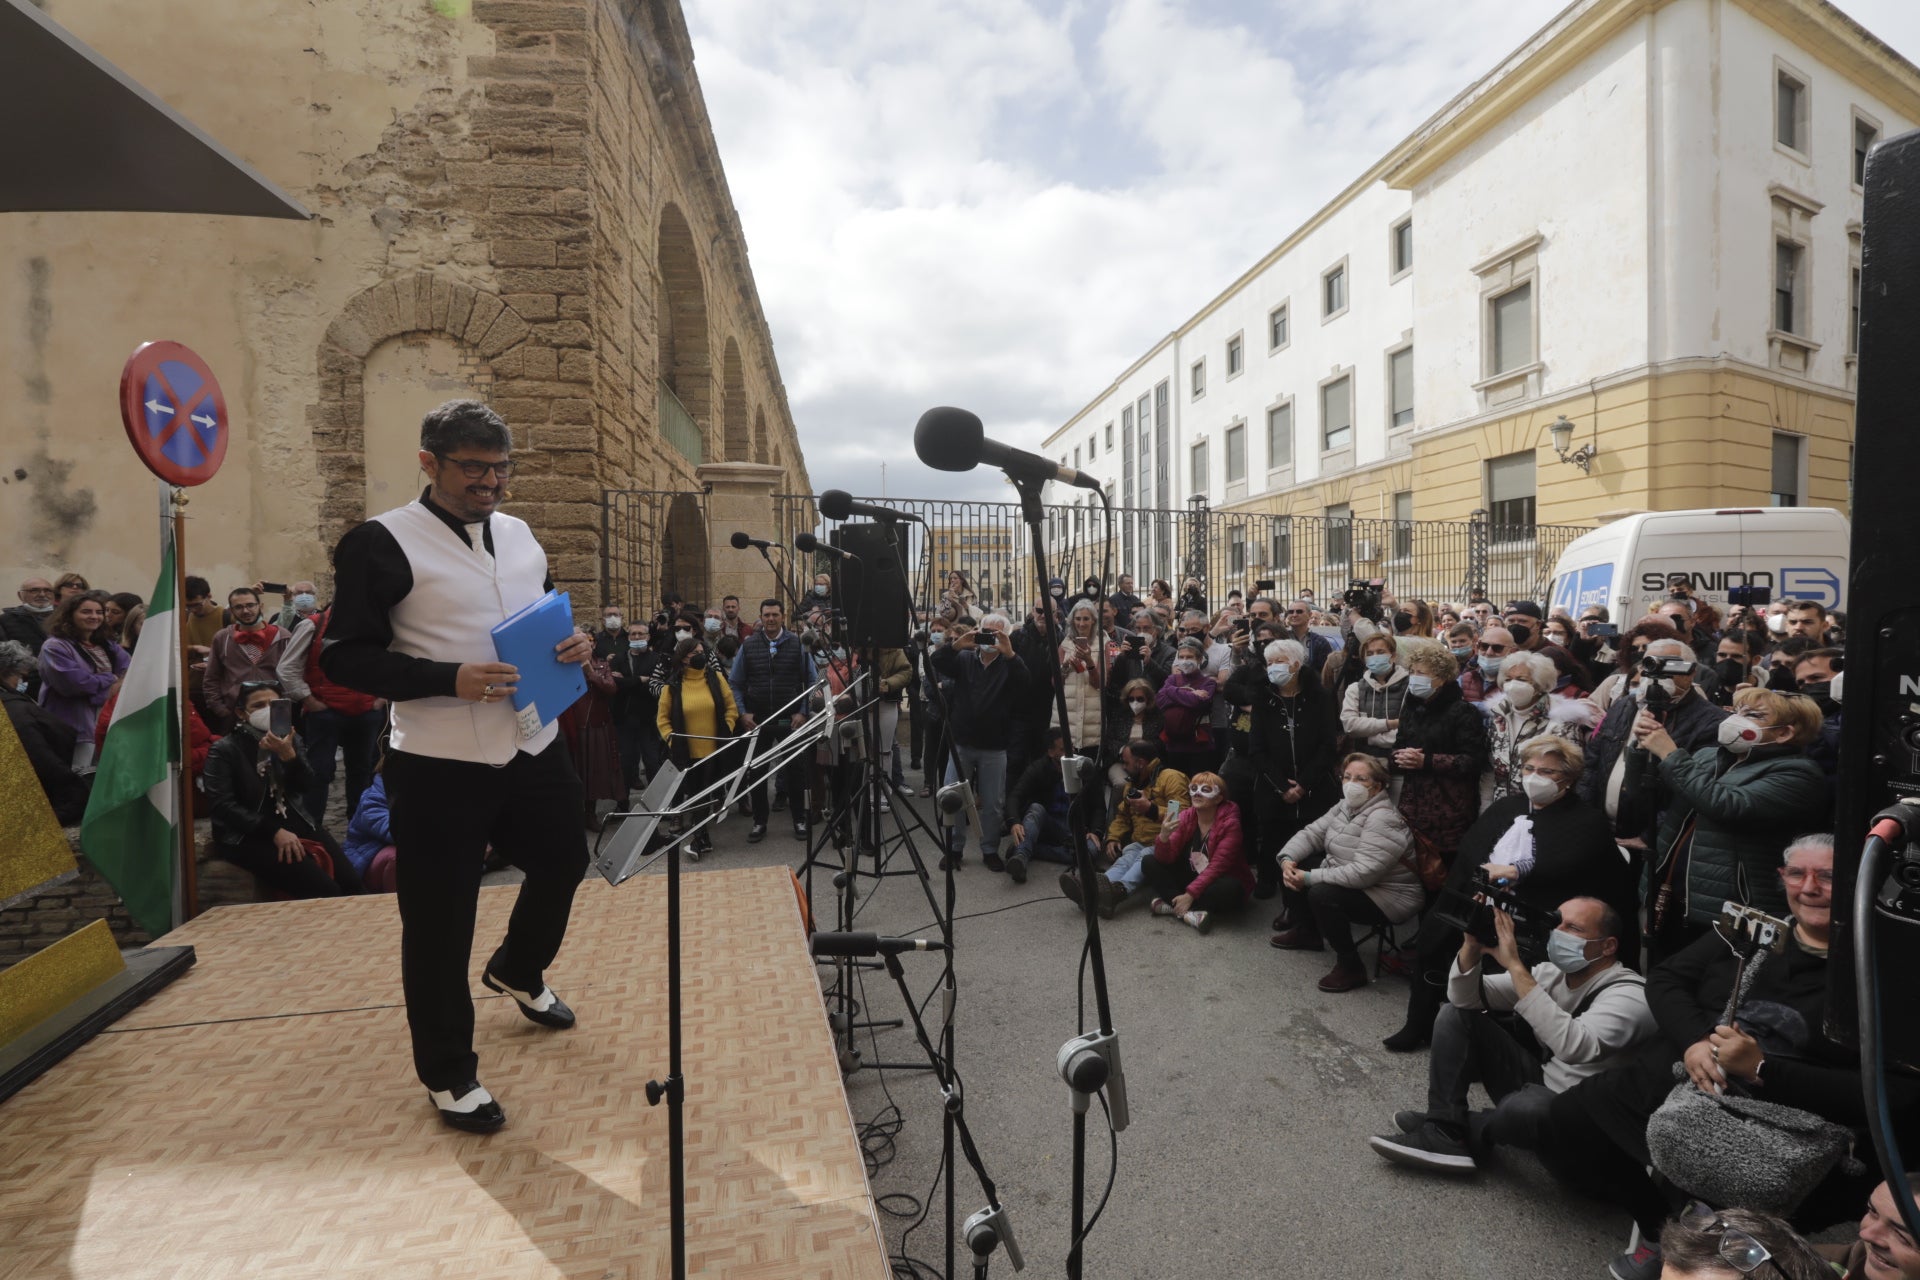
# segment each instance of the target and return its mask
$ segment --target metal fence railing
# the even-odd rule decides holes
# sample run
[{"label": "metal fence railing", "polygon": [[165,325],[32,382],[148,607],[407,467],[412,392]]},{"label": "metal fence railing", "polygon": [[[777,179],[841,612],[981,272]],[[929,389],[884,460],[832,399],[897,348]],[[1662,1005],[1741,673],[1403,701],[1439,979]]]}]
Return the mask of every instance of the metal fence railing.
[{"label": "metal fence railing", "polygon": [[698,424],[670,387],[664,381],[659,384],[658,409],[658,421],[662,436],[684,457],[696,467],[705,461],[702,434]]},{"label": "metal fence railing", "polygon": [[603,493],[601,602],[622,604],[633,618],[646,618],[659,608],[666,592],[673,591],[697,607],[706,606],[711,585],[705,493],[698,491],[662,491],[616,490]]},{"label": "metal fence railing", "polygon": [[[1101,576],[1108,591],[1121,573],[1130,574],[1142,598],[1152,578],[1168,579],[1177,595],[1185,578],[1197,579],[1211,602],[1236,588],[1255,595],[1259,582],[1272,581],[1271,593],[1288,597],[1310,590],[1319,601],[1338,597],[1354,578],[1384,578],[1402,599],[1463,600],[1476,589],[1491,599],[1545,599],[1552,567],[1568,543],[1588,529],[1579,526],[1493,525],[1482,511],[1463,522],[1270,515],[1212,510],[1198,500],[1186,509],[1126,509],[1115,511],[1111,528],[1098,505],[1046,505],[1044,535],[1049,573],[1065,580],[1073,593],[1087,577]],[[904,525],[912,591],[923,602],[937,597],[950,570],[961,570],[984,605],[1023,607],[1037,590],[1027,530],[1018,503],[886,498],[870,500],[918,515],[925,523]],[[798,531],[829,537],[835,522],[823,520],[809,495],[775,496],[776,537],[789,544]]]}]

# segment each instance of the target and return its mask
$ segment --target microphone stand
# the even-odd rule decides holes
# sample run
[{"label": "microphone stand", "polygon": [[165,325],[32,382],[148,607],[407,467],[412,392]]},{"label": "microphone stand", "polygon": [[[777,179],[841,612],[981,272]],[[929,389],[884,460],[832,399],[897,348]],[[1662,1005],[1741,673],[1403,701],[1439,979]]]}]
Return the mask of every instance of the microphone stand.
[{"label": "microphone stand", "polygon": [[[1082,885],[1081,902],[1086,929],[1086,947],[1094,984],[1097,1031],[1078,1033],[1061,1047],[1055,1062],[1072,1095],[1073,1125],[1071,1244],[1065,1265],[1069,1280],[1081,1280],[1085,1203],[1086,1116],[1093,1094],[1108,1088],[1112,1128],[1125,1129],[1128,1117],[1118,1035],[1114,1028],[1093,884],[1096,873],[1088,846],[1084,804],[1073,804],[1069,810],[1076,871]],[[1010,468],[1007,473],[1020,496],[1024,520],[1028,526],[1040,599],[1049,598],[1042,495],[1045,479]],[[1054,682],[1054,709],[1070,758],[1074,752],[1063,678]],[[1046,609],[1048,653],[1058,659],[1060,620],[1052,608]]]}]

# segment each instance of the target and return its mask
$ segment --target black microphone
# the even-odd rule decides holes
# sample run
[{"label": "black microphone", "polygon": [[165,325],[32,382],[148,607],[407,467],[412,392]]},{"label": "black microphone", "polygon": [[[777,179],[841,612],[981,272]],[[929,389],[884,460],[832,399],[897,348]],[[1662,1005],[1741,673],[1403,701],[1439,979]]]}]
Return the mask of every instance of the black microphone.
[{"label": "black microphone", "polygon": [[858,556],[844,549],[829,543],[822,543],[813,533],[803,532],[795,536],[794,545],[797,550],[806,554],[820,552],[836,558],[858,561]]},{"label": "black microphone", "polygon": [[746,549],[750,547],[756,547],[764,551],[778,545],[769,541],[750,537],[743,531],[735,531],[731,536],[731,545],[736,549]]},{"label": "black microphone", "polygon": [[907,938],[885,937],[869,932],[817,932],[811,936],[810,944],[813,955],[861,958],[896,954],[912,951],[943,951],[947,949],[944,943],[934,940]]},{"label": "black microphone", "polygon": [[925,523],[921,517],[907,512],[880,505],[855,501],[847,491],[832,489],[822,492],[817,501],[821,516],[837,521],[844,521],[855,515],[881,521],[905,520]]},{"label": "black microphone", "polygon": [[914,439],[916,454],[924,464],[935,469],[955,472],[972,470],[983,462],[998,467],[1015,479],[1041,482],[1052,481],[1099,491],[1105,486],[1095,477],[1047,458],[985,438],[982,421],[973,412],[962,409],[944,406],[928,410],[917,422]]}]

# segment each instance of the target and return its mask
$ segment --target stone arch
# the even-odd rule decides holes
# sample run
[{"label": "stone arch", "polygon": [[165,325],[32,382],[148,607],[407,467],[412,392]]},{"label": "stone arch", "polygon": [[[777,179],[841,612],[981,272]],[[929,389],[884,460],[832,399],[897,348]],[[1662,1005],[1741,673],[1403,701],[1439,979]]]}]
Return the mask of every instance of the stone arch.
[{"label": "stone arch", "polygon": [[770,462],[770,444],[767,434],[764,406],[755,408],[752,432],[754,452],[754,461],[765,464]]},{"label": "stone arch", "polygon": [[751,449],[747,396],[743,363],[737,339],[729,335],[723,351],[723,401],[722,405],[724,456],[727,461],[748,461]]},{"label": "stone arch", "polygon": [[417,452],[420,421],[437,405],[456,398],[488,399],[492,380],[491,367],[471,348],[441,333],[418,331],[385,339],[366,358],[363,375],[363,434],[364,510],[372,515],[409,502],[423,487]]},{"label": "stone arch", "polygon": [[674,494],[670,502],[658,553],[660,573],[657,592],[675,591],[697,607],[703,607],[707,599],[709,579],[709,548],[705,518],[699,501],[690,493]]},{"label": "stone arch", "polygon": [[656,318],[657,376],[661,386],[672,392],[696,424],[711,454],[712,377],[705,284],[696,245],[688,220],[678,206],[669,203],[662,209],[656,249]]},{"label": "stone arch", "polygon": [[328,328],[317,353],[320,399],[307,410],[323,492],[319,509],[319,538],[329,550],[348,529],[367,517],[366,369],[369,357],[387,340],[408,335],[439,335],[456,343],[472,363],[465,375],[473,393],[486,397],[493,375],[533,331],[527,321],[497,295],[423,271],[401,275],[364,289],[345,303]]}]

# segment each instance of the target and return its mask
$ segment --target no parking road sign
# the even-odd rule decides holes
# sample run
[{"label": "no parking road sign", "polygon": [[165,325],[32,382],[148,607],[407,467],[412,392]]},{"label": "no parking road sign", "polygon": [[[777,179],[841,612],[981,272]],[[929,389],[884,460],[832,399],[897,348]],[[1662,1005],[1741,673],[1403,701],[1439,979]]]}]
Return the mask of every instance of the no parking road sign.
[{"label": "no parking road sign", "polygon": [[222,464],[227,449],[229,425],[224,396],[212,372],[200,357],[182,344],[170,341],[144,343],[127,361],[121,380],[121,407],[125,429],[137,455],[154,474],[172,485],[195,486],[210,480]]}]

